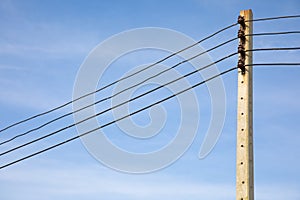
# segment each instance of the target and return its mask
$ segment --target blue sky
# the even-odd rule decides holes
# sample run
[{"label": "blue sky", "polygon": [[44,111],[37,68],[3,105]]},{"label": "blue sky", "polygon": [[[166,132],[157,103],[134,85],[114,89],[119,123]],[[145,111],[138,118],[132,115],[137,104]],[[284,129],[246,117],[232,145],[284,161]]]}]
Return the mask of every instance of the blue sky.
[{"label": "blue sky", "polygon": [[[219,29],[235,22],[240,10],[252,8],[255,18],[299,14],[300,2],[296,0],[278,1],[262,1],[257,0],[246,2],[235,0],[222,1],[212,0],[164,1],[51,1],[11,1],[1,0],[0,5],[0,111],[0,128],[9,124],[61,104],[71,99],[76,75],[85,58],[94,47],[112,35],[134,28],[157,27],[172,29],[183,33],[196,40],[200,39]],[[79,140],[73,142],[0,171],[0,198],[9,200],[21,199],[107,199],[111,200],[144,199],[197,199],[214,200],[235,198],[236,89],[238,84],[236,72],[223,76],[226,94],[227,113],[223,130],[218,142],[212,152],[203,160],[198,160],[198,152],[208,126],[210,117],[210,101],[206,86],[195,89],[198,95],[201,119],[197,136],[188,151],[177,161],[168,167],[153,173],[138,175],[121,173],[106,167],[94,159],[86,150]],[[300,110],[299,67],[256,67],[254,71],[254,124],[255,178],[255,198],[263,200],[300,199],[300,163],[297,159],[300,153],[299,116]],[[74,128],[64,133],[14,153],[1,157],[1,164],[8,162],[77,134]],[[296,46],[300,39],[297,35],[254,38],[254,48]],[[255,23],[253,32],[262,32],[296,30],[300,27],[300,19]],[[157,60],[166,55],[166,52],[141,51],[112,64],[112,70],[119,64],[133,66]],[[255,53],[253,62],[299,62],[299,52]],[[15,128],[1,134],[1,141],[13,135],[67,111],[71,111],[71,106],[60,111]],[[33,138],[38,134],[43,134],[73,122],[71,117],[26,137],[15,141],[8,145],[0,147],[1,152],[8,148]],[[235,36],[237,27],[202,44],[203,48],[207,49]],[[211,59],[215,60],[235,50],[237,44],[233,43],[227,47],[210,53]],[[147,124],[149,120],[146,112],[133,119],[142,125]],[[236,64],[236,58],[217,65],[220,70]],[[122,146],[122,140],[116,136],[110,136],[117,144]],[[175,100],[162,104],[167,108],[177,103]],[[170,135],[163,133],[163,143],[170,139]],[[124,148],[135,149],[125,143]],[[116,72],[111,76],[116,77],[120,75]],[[173,120],[177,120],[176,116],[171,116]]]}]

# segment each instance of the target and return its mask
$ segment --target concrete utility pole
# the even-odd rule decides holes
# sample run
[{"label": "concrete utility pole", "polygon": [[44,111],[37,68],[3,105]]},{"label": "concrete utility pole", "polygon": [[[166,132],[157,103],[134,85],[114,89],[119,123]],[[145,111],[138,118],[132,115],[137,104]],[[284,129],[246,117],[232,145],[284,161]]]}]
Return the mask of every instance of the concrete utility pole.
[{"label": "concrete utility pole", "polygon": [[252,36],[248,34],[252,34],[252,22],[253,16],[251,10],[244,10],[240,11],[239,22],[240,26],[239,35],[239,57],[238,84],[238,89],[237,122],[237,143],[236,178],[236,200],[254,200],[254,181],[253,174],[254,176],[253,165],[253,117],[252,82],[252,52],[247,50],[252,49]]}]

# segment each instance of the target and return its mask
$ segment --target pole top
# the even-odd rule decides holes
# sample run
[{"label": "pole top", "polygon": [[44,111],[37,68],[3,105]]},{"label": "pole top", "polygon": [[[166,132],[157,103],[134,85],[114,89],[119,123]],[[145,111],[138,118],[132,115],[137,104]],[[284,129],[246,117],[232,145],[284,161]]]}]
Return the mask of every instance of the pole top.
[{"label": "pole top", "polygon": [[253,17],[253,13],[251,9],[247,9],[249,10],[241,10],[240,12],[240,16],[243,16],[247,18],[252,18]]}]

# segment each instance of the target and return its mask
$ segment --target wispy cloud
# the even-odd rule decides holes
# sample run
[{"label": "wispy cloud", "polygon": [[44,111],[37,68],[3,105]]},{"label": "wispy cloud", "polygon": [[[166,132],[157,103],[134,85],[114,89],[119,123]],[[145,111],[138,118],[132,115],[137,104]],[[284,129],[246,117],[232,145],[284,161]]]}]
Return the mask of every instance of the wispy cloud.
[{"label": "wispy cloud", "polygon": [[[235,186],[227,183],[206,182],[190,180],[186,180],[182,177],[176,176],[165,175],[161,173],[144,175],[131,175],[119,173],[104,168],[98,165],[71,165],[63,167],[52,163],[51,168],[26,167],[10,169],[0,176],[1,187],[4,188],[8,185],[14,185],[14,188],[18,188],[20,192],[16,193],[2,192],[2,196],[8,199],[18,199],[22,197],[26,199],[39,199],[38,193],[43,192],[43,199],[51,199],[58,196],[61,199],[91,199],[96,196],[106,199],[113,199],[120,197],[125,200],[144,199],[148,200],[161,199],[203,199],[208,200],[235,199]],[[275,184],[257,184],[255,197],[263,200],[299,199],[300,193],[294,185],[284,184],[279,183]]]},{"label": "wispy cloud", "polygon": [[300,195],[299,188],[297,188],[297,186],[291,184],[283,183],[271,184],[273,183],[265,184],[258,184],[255,189],[256,189],[256,198],[262,200],[274,200],[293,199],[300,199]]},{"label": "wispy cloud", "polygon": [[[6,193],[5,196],[11,199],[17,199],[24,195],[29,199],[36,199],[38,198],[34,191],[43,191],[43,195],[47,200],[54,196],[58,196],[62,199],[67,199],[72,196],[75,199],[82,199],[82,197],[89,199],[98,195],[105,199],[113,199],[117,197],[123,196],[123,199],[152,199],[182,199],[186,198],[191,199],[199,198],[208,200],[211,199],[230,199],[234,198],[234,186],[225,184],[203,183],[186,180],[176,177],[167,177],[156,174],[147,175],[143,176],[122,174],[95,166],[82,166],[78,167],[73,167],[66,169],[58,168],[48,169],[43,168],[29,169],[16,169],[8,171],[0,177],[1,183],[7,183],[14,184],[16,188],[20,188],[23,192],[11,194]],[[25,182],[28,187],[22,188],[21,185]]]},{"label": "wispy cloud", "polygon": [[[20,82],[18,82],[11,80],[3,78],[1,78],[0,81],[0,90],[1,88],[0,102],[4,105],[9,105],[17,107],[23,107],[38,110],[42,110],[42,111],[53,107],[62,103],[62,99],[58,96],[49,94],[49,92],[43,90],[38,88],[32,88],[31,86],[25,85]],[[14,67],[18,70],[20,68],[16,67]]]},{"label": "wispy cloud", "polygon": [[31,19],[30,15],[24,13],[23,8],[15,6],[13,1],[1,1],[0,6],[1,16],[9,18],[10,19],[0,21],[2,28],[0,34],[2,39],[0,42],[0,54],[7,55],[7,54],[20,57],[33,58],[38,58],[42,55],[43,58],[62,58],[71,56],[86,55],[99,41],[98,37],[100,34],[96,31],[81,29],[83,28],[64,24],[58,21],[48,21],[47,23],[39,20],[35,20]]},{"label": "wispy cloud", "polygon": [[9,71],[7,70],[12,71],[17,71],[22,70],[20,71],[27,70],[22,67],[15,65],[0,65],[0,71]]}]

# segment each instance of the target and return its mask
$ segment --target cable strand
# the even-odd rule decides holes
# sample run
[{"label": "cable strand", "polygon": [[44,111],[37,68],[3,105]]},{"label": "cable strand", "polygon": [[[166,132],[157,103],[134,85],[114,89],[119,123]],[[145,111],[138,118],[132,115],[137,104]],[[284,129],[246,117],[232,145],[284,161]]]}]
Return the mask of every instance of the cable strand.
[{"label": "cable strand", "polygon": [[142,94],[131,99],[121,103],[111,108],[109,108],[100,112],[99,112],[94,115],[88,117],[76,123],[74,123],[60,129],[38,138],[31,141],[18,146],[10,149],[1,153],[0,152],[0,156],[2,156],[9,153],[29,145],[37,142],[43,139],[47,138],[56,134],[63,131],[82,123],[93,118],[101,115],[105,113],[123,105],[130,102],[142,97],[155,91],[166,86],[175,82],[191,75],[195,73],[205,69],[211,66],[229,58],[233,56],[239,54],[236,52],[222,58],[217,61],[214,62],[201,68],[195,70],[191,72],[169,82],[161,85],[153,89]]},{"label": "cable strand", "polygon": [[189,90],[199,86],[209,81],[218,77],[226,74],[238,68],[234,67],[233,67],[216,75],[211,77],[192,86],[180,91],[181,92],[176,93],[156,102],[134,112],[129,114],[103,125],[91,130],[81,134],[73,137],[62,142],[56,144],[44,149],[31,154],[4,165],[0,166],[0,169],[2,169],[22,161],[50,150],[62,145],[70,142],[74,140],[98,130],[124,119],[129,117],[154,106],[170,99],[183,93]]},{"label": "cable strand", "polygon": [[90,104],[81,108],[58,117],[47,122],[39,126],[17,135],[0,143],[0,146],[7,143],[12,141],[18,138],[26,135],[30,133],[38,130],[52,123],[70,115],[78,112],[90,107],[98,104],[105,101],[117,96],[118,95],[133,88],[142,84],[172,69],[174,69],[180,65],[192,60],[202,55],[218,48],[225,45],[238,39],[237,37],[226,41],[209,49],[206,51],[197,54],[172,66],[172,67],[166,69],[142,81],[116,93],[115,94],[101,99],[92,104]]},{"label": "cable strand", "polygon": [[131,77],[138,73],[139,73],[156,65],[174,56],[203,42],[224,31],[233,27],[237,25],[239,23],[234,23],[217,31],[210,35],[185,48],[178,51],[148,66],[128,76],[124,77],[109,84],[100,88],[95,91],[88,93],[82,96],[63,104],[59,106],[53,108],[49,110],[30,117],[20,121],[14,123],[1,129],[0,128],[0,132],[2,132],[15,126],[23,123],[36,118],[47,114],[62,108],[74,102],[79,100],[96,93],[109,87],[121,81]]},{"label": "cable strand", "polygon": [[275,35],[279,35],[294,34],[299,34],[300,32],[300,31],[287,31],[283,32],[269,32],[259,33],[247,34],[244,36],[264,36]]},{"label": "cable strand", "polygon": [[[129,77],[123,77],[124,79],[120,79],[105,86],[95,91],[88,93],[87,94],[68,102],[44,112],[38,114],[19,121],[0,129],[0,133],[15,126],[23,123],[36,118],[47,114],[62,108],[74,102],[91,95],[96,93],[109,87]],[[239,23],[235,23],[228,26],[217,31],[203,39],[189,46],[162,59],[148,66],[149,68],[162,62],[192,47],[220,33],[237,25]],[[246,22],[267,21],[271,20],[284,19],[299,18],[300,16],[300,15],[291,15],[289,16],[282,16],[265,18],[261,18],[249,20],[244,21]],[[136,72],[139,73],[142,71],[138,72],[140,71]],[[136,74],[132,74],[132,76],[134,75]],[[147,68],[146,66],[145,71]]]},{"label": "cable strand", "polygon": [[300,63],[254,63],[252,64],[248,64],[244,66],[300,66]]},{"label": "cable strand", "polygon": [[275,20],[282,19],[287,19],[296,18],[300,18],[300,15],[291,15],[287,16],[283,16],[273,17],[264,18],[260,18],[249,20],[245,20],[245,22],[250,22],[265,21]]},{"label": "cable strand", "polygon": [[289,51],[296,50],[300,50],[300,47],[274,47],[272,48],[264,48],[250,49],[246,50],[246,52],[250,52],[253,51],[251,52],[260,51],[284,51],[291,50]]}]

